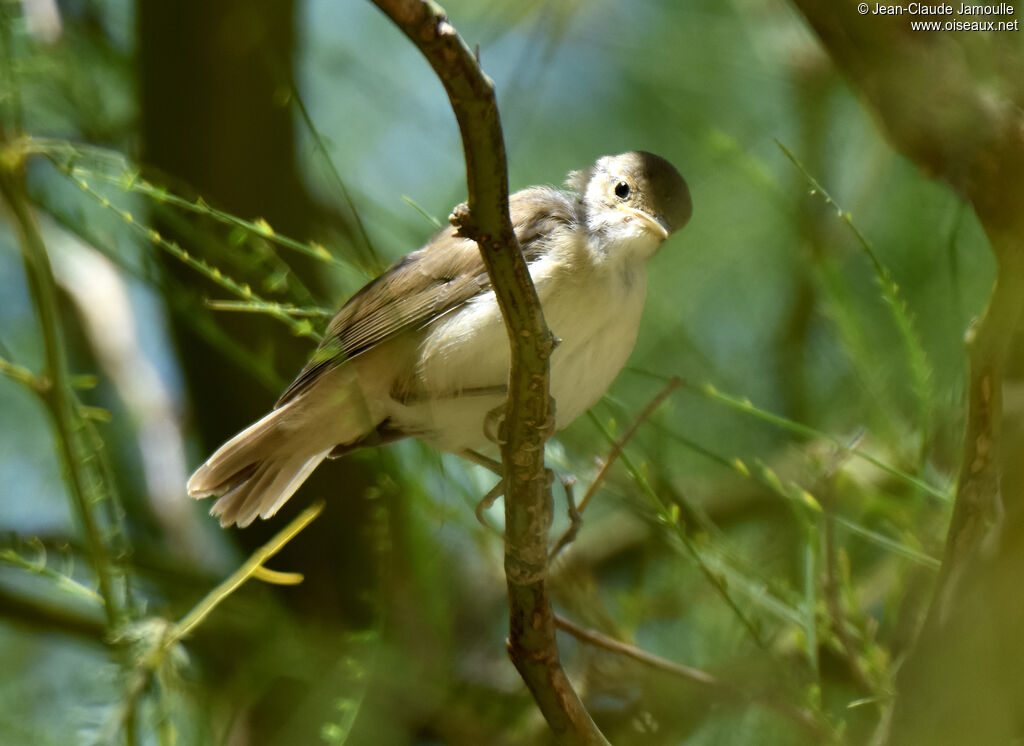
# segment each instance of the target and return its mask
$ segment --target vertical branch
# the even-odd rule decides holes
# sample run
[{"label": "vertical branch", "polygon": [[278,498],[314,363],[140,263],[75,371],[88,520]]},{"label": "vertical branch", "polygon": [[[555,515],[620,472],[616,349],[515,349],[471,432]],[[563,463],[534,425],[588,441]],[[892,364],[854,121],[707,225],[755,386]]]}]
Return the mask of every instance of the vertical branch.
[{"label": "vertical branch", "polygon": [[957,498],[947,537],[946,550],[940,584],[939,610],[941,614],[961,570],[976,550],[986,548],[988,540],[997,541],[1003,512],[1001,503],[999,449],[1001,429],[1003,380],[1009,349],[1024,312],[1024,245],[1014,246],[1011,236],[990,235],[997,258],[997,278],[984,314],[968,335],[969,372],[967,421],[964,438],[961,470],[957,486]]},{"label": "vertical branch", "polygon": [[547,538],[553,511],[549,477],[544,467],[543,444],[554,418],[549,392],[549,358],[554,346],[509,217],[506,156],[493,85],[438,5],[420,0],[373,0],[376,4],[408,37],[425,56],[446,89],[462,135],[467,174],[468,202],[450,217],[462,236],[477,241],[508,330],[511,352],[509,392],[502,442],[506,520],[505,566],[510,608],[509,655],[560,742],[575,744],[607,744],[561,668],[555,636],[555,623],[547,587]]},{"label": "vertical branch", "polygon": [[30,201],[25,190],[23,156],[17,143],[10,142],[0,128],[0,193],[14,220],[22,250],[26,275],[39,320],[44,350],[47,386],[40,393],[53,419],[59,448],[67,472],[69,489],[75,512],[83,529],[96,574],[100,594],[103,598],[108,630],[114,630],[124,619],[124,613],[115,591],[113,563],[89,498],[85,470],[76,447],[79,435],[63,349],[60,342],[58,301],[56,285],[46,248],[29,205]]},{"label": "vertical branch", "polygon": [[988,33],[914,33],[906,17],[864,15],[854,0],[793,0],[833,59],[870,106],[891,143],[929,176],[945,181],[972,205],[989,239],[997,264],[996,281],[985,313],[969,335],[968,409],[957,494],[938,586],[920,634],[895,680],[897,694],[890,712],[884,715],[874,743],[916,744],[1007,743],[1019,733],[1024,710],[1013,686],[1004,685],[1004,670],[1020,678],[1019,632],[1024,616],[1015,585],[1008,594],[1005,578],[1018,579],[1024,559],[1018,549],[1024,538],[1024,495],[1007,493],[1007,510],[1003,510],[1001,476],[1009,455],[1002,452],[1003,382],[1009,353],[1024,314],[1024,126],[1024,90],[1018,85],[1024,58],[1019,45],[998,45]]},{"label": "vertical branch", "polygon": [[[997,262],[997,280],[984,316],[973,331],[969,345],[970,368],[968,414],[963,462],[939,592],[957,577],[956,568],[974,553],[985,534],[984,527],[999,520],[997,455],[1000,429],[1002,375],[1007,353],[1024,304],[1022,269],[1024,265],[1024,220],[1019,209],[1024,197],[1024,100],[1008,74],[989,82],[986,64],[1000,51],[985,40],[985,34],[913,33],[905,18],[862,15],[851,0],[793,0],[839,67],[861,91],[894,146],[911,159],[927,174],[944,180],[972,204],[990,240]],[[1002,59],[1001,71],[1024,63],[1024,56]]]}]

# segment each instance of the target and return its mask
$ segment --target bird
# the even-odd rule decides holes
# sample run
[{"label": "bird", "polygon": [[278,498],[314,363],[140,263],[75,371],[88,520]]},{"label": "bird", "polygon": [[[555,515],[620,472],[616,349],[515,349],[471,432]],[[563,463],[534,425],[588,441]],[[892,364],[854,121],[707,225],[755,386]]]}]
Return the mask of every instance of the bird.
[{"label": "bird", "polygon": [[[268,414],[230,439],[190,476],[186,489],[191,498],[217,497],[210,512],[226,527],[273,516],[325,458],[335,458],[356,449],[414,437],[442,451],[473,457],[495,447],[485,425],[489,414],[500,410],[507,396],[510,350],[502,316],[477,244],[448,226],[355,293],[334,316],[318,349]],[[558,343],[550,357],[550,392],[555,404],[554,429],[562,430],[599,400],[624,366],[635,344],[646,299],[646,264],[666,239],[689,221],[693,206],[686,181],[668,160],[643,150],[598,158],[589,168],[569,173],[563,188],[532,186],[509,197],[510,216],[548,326]]]}]

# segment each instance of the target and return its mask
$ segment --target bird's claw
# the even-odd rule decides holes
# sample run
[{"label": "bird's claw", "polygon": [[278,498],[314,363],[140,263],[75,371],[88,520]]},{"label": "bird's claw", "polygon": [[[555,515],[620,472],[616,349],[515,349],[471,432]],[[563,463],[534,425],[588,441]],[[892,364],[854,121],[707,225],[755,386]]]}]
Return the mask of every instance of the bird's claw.
[{"label": "bird's claw", "polygon": [[486,414],[483,427],[485,437],[493,443],[502,446],[507,442],[507,438],[504,429],[506,418],[505,410],[507,405],[503,404],[493,409]]}]

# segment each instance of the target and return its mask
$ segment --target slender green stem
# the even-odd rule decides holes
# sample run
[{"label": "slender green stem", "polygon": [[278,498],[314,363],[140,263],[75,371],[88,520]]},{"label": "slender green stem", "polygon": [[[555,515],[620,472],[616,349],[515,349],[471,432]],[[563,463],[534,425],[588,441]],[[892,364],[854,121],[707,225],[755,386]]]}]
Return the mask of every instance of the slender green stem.
[{"label": "slender green stem", "polygon": [[254,292],[248,284],[238,282],[181,247],[177,242],[164,238],[157,230],[138,222],[130,212],[115,205],[104,195],[96,190],[83,178],[69,174],[69,178],[84,192],[105,208],[117,215],[127,224],[146,239],[218,285],[245,300],[259,304],[266,308],[266,312],[286,325],[298,336],[304,336],[319,342],[320,336],[309,321],[295,319],[279,305],[267,301]]},{"label": "slender green stem", "polygon": [[383,271],[384,267],[362,220],[360,213],[325,144],[322,136],[315,126],[302,97],[296,87],[293,86],[292,97],[300,113],[302,119],[313,140],[315,146],[326,163],[330,173],[356,223],[357,228],[365,247],[365,261],[367,266],[375,274]]},{"label": "slender green stem", "polygon": [[[648,499],[662,523],[672,529],[674,534],[696,563],[699,570],[737,618],[756,645],[762,649],[766,649],[766,644],[756,625],[740,608],[729,592],[721,577],[709,567],[700,551],[695,545],[680,521],[678,506],[673,505],[675,511],[667,505],[652,487],[647,479],[633,463],[626,453],[621,453],[620,459],[633,479]],[[587,415],[609,442],[615,444],[614,437],[597,417],[590,411]]]},{"label": "slender green stem", "polygon": [[324,507],[323,502],[318,502],[302,512],[268,542],[251,554],[244,564],[230,576],[212,590],[175,625],[169,634],[165,643],[165,647],[184,638],[203,622],[215,608],[250,578],[256,576],[268,582],[282,582],[286,584],[294,584],[300,578],[291,573],[278,573],[266,570],[263,565],[276,554],[301,531],[320,515]]},{"label": "slender green stem", "polygon": [[433,226],[435,230],[440,230],[443,228],[443,224],[434,216],[407,195],[403,195],[402,200],[428,221]]},{"label": "slender green stem", "polygon": [[933,373],[921,340],[914,326],[911,315],[888,268],[882,264],[870,243],[853,221],[851,213],[842,209],[825,188],[811,175],[790,150],[776,139],[776,144],[811,185],[812,193],[819,194],[827,204],[835,209],[837,217],[848,226],[873,267],[884,301],[889,309],[904,346],[918,410],[918,427],[921,439],[919,461],[923,465],[931,427],[931,409],[934,396]]},{"label": "slender green stem", "polygon": [[[731,396],[720,391],[711,384],[696,386],[683,382],[686,390],[701,394],[705,397],[807,439],[818,439],[826,441],[854,457],[866,461],[886,473],[945,503],[951,503],[953,498],[950,494],[929,484],[921,479],[891,465],[857,447],[849,444],[834,436],[759,408],[747,399]],[[667,380],[666,376],[634,368],[630,368],[633,372],[659,380]]]},{"label": "slender green stem", "polygon": [[47,566],[45,553],[40,561],[32,561],[20,555],[13,549],[0,549],[0,561],[7,564],[50,579],[55,583],[56,587],[100,605],[104,603],[104,599],[94,591],[64,573],[54,570]]},{"label": "slender green stem", "polygon": [[[759,463],[755,469],[751,469],[747,464],[737,457],[730,459],[718,454],[679,434],[669,431],[670,436],[687,448],[724,467],[758,483],[788,501],[796,502],[816,513],[821,512],[820,502],[805,489],[794,483],[787,489],[772,469],[766,465]],[[852,533],[880,547],[891,551],[930,569],[938,569],[940,562],[935,558],[921,551],[863,526],[845,517],[829,512],[830,517]]]},{"label": "slender green stem", "polygon": [[[805,530],[807,535],[803,549],[804,578],[803,627],[804,627],[806,652],[811,669],[820,685],[821,674],[819,665],[817,623],[819,556],[820,541],[818,523],[813,521],[806,521]],[[818,516],[819,520],[824,516]]]},{"label": "slender green stem", "polygon": [[13,32],[13,26],[18,10],[15,3],[9,2],[0,3],[0,37],[3,47],[3,68],[6,85],[8,110],[11,122],[17,132],[23,131],[23,125],[24,113],[20,88],[17,79]]},{"label": "slender green stem", "polygon": [[931,570],[938,570],[941,565],[940,561],[924,552],[913,548],[901,542],[892,539],[841,516],[830,513],[830,519],[849,532]]},{"label": "slender green stem", "polygon": [[11,158],[10,143],[0,129],[0,143],[4,150],[0,159],[0,192],[14,219],[20,240],[27,279],[39,319],[47,376],[50,384],[42,395],[54,421],[58,444],[67,474],[69,490],[75,512],[86,536],[109,629],[114,630],[125,621],[124,611],[115,590],[115,570],[89,497],[85,469],[76,445],[78,439],[75,408],[60,335],[60,324],[56,285],[45,244],[29,206],[30,202],[24,186],[21,158]]},{"label": "slender green stem", "polygon": [[334,313],[324,308],[310,307],[298,307],[290,304],[262,301],[242,301],[208,300],[205,305],[210,309],[220,311],[258,313],[274,315],[283,314],[298,318],[330,318]]},{"label": "slender green stem", "polygon": [[[276,231],[264,219],[246,220],[213,207],[200,198],[193,201],[174,194],[164,187],[154,185],[139,175],[139,167],[129,162],[119,153],[94,146],[44,138],[26,138],[22,144],[25,153],[38,153],[46,156],[61,173],[72,179],[95,179],[115,186],[124,191],[141,195],[157,203],[167,204],[191,213],[208,217],[227,226],[241,229],[285,248],[337,267],[349,267],[346,263],[336,258],[323,246],[317,243],[304,243]],[[84,168],[79,162],[84,156],[118,171],[114,174]]]},{"label": "slender green stem", "polygon": [[34,374],[29,369],[0,357],[0,374],[26,387],[37,395],[44,396],[50,385],[48,381],[41,379]]}]

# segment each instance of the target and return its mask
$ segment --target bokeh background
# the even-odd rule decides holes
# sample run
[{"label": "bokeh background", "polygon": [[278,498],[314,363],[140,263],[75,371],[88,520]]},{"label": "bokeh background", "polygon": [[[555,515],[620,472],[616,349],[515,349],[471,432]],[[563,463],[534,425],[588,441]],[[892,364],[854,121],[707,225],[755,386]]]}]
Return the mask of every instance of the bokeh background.
[{"label": "bokeh background", "polygon": [[[461,144],[443,89],[422,57],[374,6],[355,0],[4,1],[2,94],[5,162],[25,156],[27,192],[59,287],[59,336],[75,386],[74,439],[97,532],[84,533],[50,412],[31,384],[46,367],[44,333],[12,218],[0,226],[0,612],[0,744],[542,744],[550,741],[543,720],[505,655],[506,618],[499,507],[487,512],[495,532],[478,525],[472,508],[494,482],[490,474],[410,441],[325,464],[274,521],[225,532],[183,491],[187,475],[218,444],[267,410],[312,350],[329,312],[391,261],[422,244],[466,194]],[[559,613],[582,626],[716,676],[725,686],[707,686],[560,635],[564,664],[596,720],[615,744],[808,744],[837,733],[849,743],[865,743],[889,711],[895,678],[927,611],[951,511],[965,422],[966,332],[984,307],[996,272],[987,239],[969,204],[895,151],[796,9],[779,0],[477,3],[456,0],[446,10],[495,82],[508,149],[511,187],[556,183],[605,154],[645,148],[670,159],[689,180],[694,218],[651,262],[647,310],[635,354],[603,401],[548,446],[549,464],[575,477],[580,497],[616,439],[674,375],[685,382],[642,424],[595,494],[578,538],[553,564],[551,584]],[[299,586],[246,583],[173,647],[161,637],[253,551],[318,498],[326,511],[268,565],[306,576]],[[97,546],[110,558],[106,615],[95,571]],[[564,494],[556,487],[556,533],[566,527]],[[990,40],[1020,55],[1019,31]]]}]

